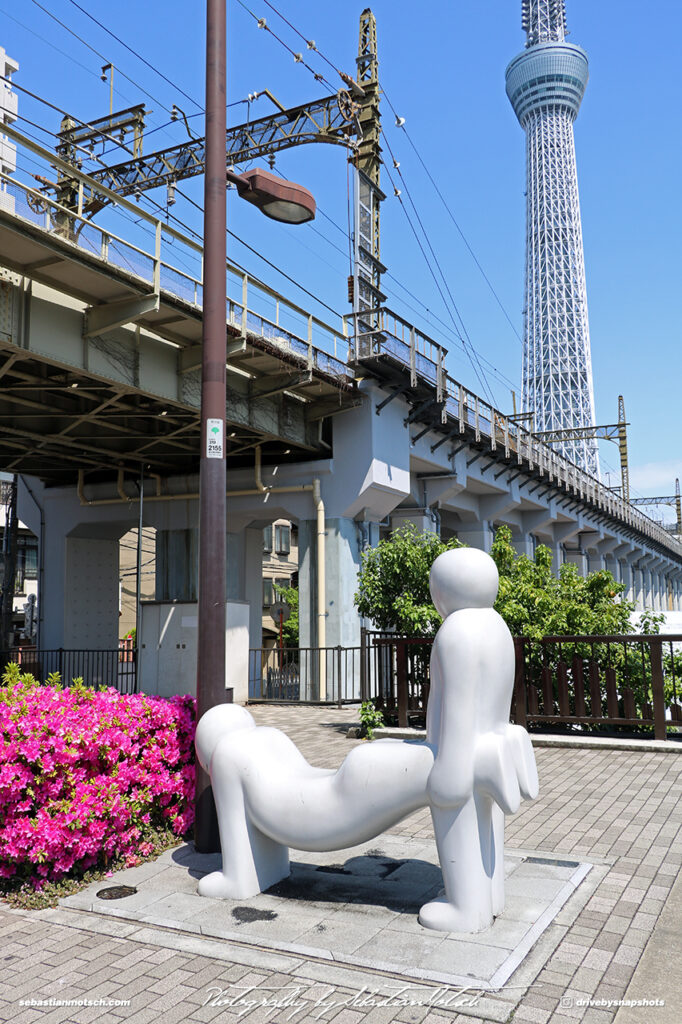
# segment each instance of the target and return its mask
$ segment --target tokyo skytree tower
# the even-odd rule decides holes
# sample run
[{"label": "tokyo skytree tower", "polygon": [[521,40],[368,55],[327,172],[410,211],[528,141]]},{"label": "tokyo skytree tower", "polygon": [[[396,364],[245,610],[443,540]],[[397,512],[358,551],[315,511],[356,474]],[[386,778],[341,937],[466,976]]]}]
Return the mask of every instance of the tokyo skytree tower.
[{"label": "tokyo skytree tower", "polygon": [[[588,79],[588,57],[580,47],[567,43],[564,0],[522,0],[522,26],[527,35],[526,49],[511,62],[506,71],[506,92],[526,136],[527,178],[525,300],[523,363],[523,409],[534,414],[534,429],[538,432],[595,426],[594,401],[582,235],[573,129]],[[595,476],[599,475],[598,447],[595,439],[578,439],[553,445],[566,457]]]}]

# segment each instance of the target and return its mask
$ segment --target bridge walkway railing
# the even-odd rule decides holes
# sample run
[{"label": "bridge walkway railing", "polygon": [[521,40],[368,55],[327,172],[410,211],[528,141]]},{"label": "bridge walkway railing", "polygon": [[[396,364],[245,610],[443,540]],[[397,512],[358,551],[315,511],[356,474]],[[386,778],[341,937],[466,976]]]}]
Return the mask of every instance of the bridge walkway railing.
[{"label": "bridge walkway railing", "polygon": [[[46,235],[57,238],[103,262],[106,266],[133,276],[152,293],[161,292],[199,311],[203,303],[202,264],[203,246],[120,197],[119,202],[125,208],[130,206],[152,235],[155,243],[148,248],[135,244],[111,230],[94,223],[81,213],[61,205],[34,188],[0,171],[0,212],[28,221]],[[272,347],[292,355],[308,370],[317,370],[339,380],[352,379],[345,321],[340,317],[336,325],[326,322],[284,296],[256,277],[227,261],[227,322],[244,340],[251,336],[261,337]]]},{"label": "bridge walkway railing", "polygon": [[[431,413],[434,428],[438,428],[442,435],[432,447],[433,451],[448,441],[456,445],[458,437],[521,466],[615,517],[678,555],[682,555],[682,546],[659,524],[563,456],[550,445],[537,438],[527,429],[452,378],[445,368],[447,349],[385,306],[348,315],[351,359],[355,365],[379,367],[382,361],[398,365],[405,377],[409,374],[411,388],[425,383],[432,392],[433,400]],[[424,411],[421,418],[427,423],[430,411]]]}]

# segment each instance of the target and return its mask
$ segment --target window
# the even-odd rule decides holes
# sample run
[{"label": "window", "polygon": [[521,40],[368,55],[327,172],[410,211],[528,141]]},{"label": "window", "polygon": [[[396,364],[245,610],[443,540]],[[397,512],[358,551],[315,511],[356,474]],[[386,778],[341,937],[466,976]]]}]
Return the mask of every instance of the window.
[{"label": "window", "polygon": [[272,526],[270,525],[263,529],[263,551],[266,553],[272,553]]},{"label": "window", "polygon": [[275,600],[274,587],[273,588],[274,580],[266,578],[263,581],[263,607],[267,608],[271,607]]},{"label": "window", "polygon": [[16,572],[15,579],[15,594],[20,595],[25,593],[25,580],[37,580],[38,558],[38,546],[37,539],[33,537],[19,536],[17,542]]},{"label": "window", "polygon": [[275,549],[278,554],[288,554],[290,551],[291,529],[289,525],[275,525]]}]

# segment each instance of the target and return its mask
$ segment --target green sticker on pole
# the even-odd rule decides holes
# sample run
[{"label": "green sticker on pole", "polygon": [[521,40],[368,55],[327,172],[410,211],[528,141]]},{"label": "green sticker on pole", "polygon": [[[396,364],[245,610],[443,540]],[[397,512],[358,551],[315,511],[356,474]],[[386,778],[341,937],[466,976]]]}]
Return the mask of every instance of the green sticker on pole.
[{"label": "green sticker on pole", "polygon": [[224,450],[224,420],[217,418],[207,418],[206,445],[206,458],[223,458]]}]

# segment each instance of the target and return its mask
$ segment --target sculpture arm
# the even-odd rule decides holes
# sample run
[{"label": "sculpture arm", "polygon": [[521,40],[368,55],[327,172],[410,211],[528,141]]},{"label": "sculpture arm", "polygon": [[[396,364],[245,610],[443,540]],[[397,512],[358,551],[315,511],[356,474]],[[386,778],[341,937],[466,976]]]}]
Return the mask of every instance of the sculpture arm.
[{"label": "sculpture arm", "polygon": [[[475,693],[470,681],[475,677],[475,656],[466,636],[451,617],[441,627],[434,642],[431,663],[431,690],[429,700],[428,740],[435,745],[435,762],[427,783],[427,792],[431,802],[440,807],[454,808],[465,802],[473,793],[475,738]],[[433,712],[430,703],[435,698]]]}]

